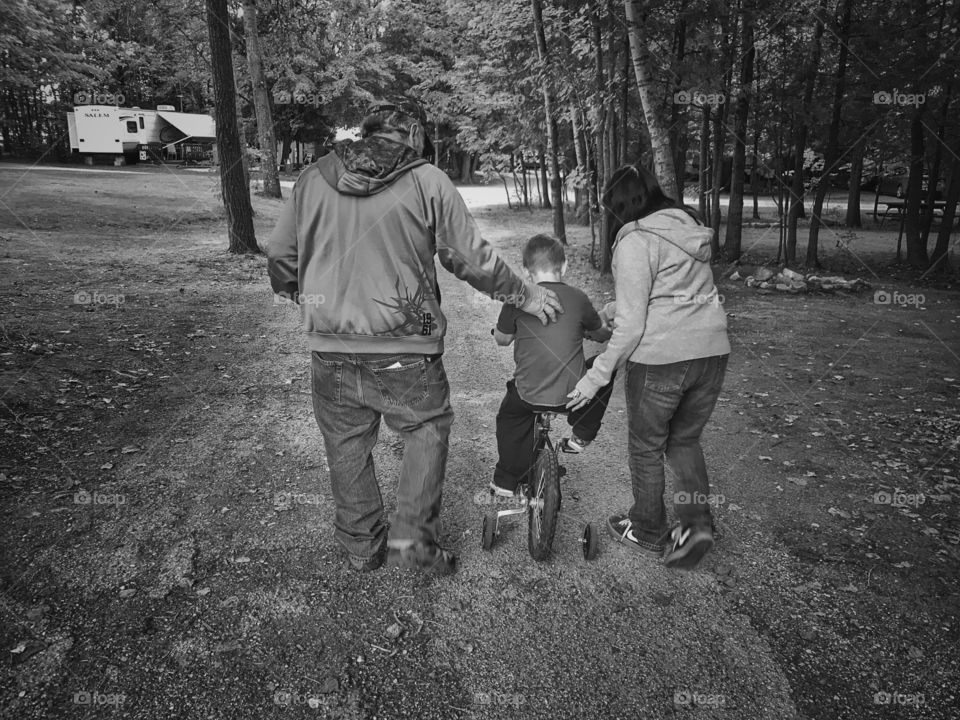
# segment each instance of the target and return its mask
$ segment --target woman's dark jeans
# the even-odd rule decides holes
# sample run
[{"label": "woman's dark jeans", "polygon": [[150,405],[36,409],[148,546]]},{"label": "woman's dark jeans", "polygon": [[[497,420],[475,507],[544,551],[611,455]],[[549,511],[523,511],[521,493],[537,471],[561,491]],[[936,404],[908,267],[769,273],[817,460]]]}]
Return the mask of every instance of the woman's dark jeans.
[{"label": "woman's dark jeans", "polygon": [[722,387],[729,354],[662,365],[650,365],[628,362],[625,381],[626,398],[628,409],[628,449],[634,501],[628,517],[634,524],[637,538],[657,543],[668,531],[664,502],[665,478],[664,454],[671,470],[677,518],[682,525],[710,528],[711,520],[708,502],[709,486],[700,437],[711,415]]}]

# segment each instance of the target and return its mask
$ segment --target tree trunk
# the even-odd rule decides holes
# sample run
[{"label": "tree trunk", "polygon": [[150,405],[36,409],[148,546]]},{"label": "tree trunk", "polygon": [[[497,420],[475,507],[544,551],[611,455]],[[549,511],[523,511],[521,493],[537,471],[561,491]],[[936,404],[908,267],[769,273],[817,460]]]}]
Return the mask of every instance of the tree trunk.
[{"label": "tree trunk", "polygon": [[753,154],[751,168],[752,215],[753,220],[760,220],[759,207],[759,190],[760,180],[758,164],[759,160],[759,137],[760,133],[758,125],[758,118],[755,110],[754,117],[754,133]]},{"label": "tree trunk", "polygon": [[713,140],[714,145],[713,152],[713,174],[711,192],[711,212],[710,225],[713,231],[711,242],[712,258],[720,258],[719,231],[722,220],[722,214],[720,206],[720,189],[722,182],[723,156],[723,148],[725,140],[724,130],[728,104],[724,103],[716,108],[714,117]]},{"label": "tree trunk", "polygon": [[564,206],[561,190],[559,163],[559,130],[554,111],[554,102],[550,64],[542,17],[542,0],[531,0],[531,4],[537,45],[538,57],[543,75],[543,89],[545,120],[548,139],[547,151],[550,162],[550,192],[553,209],[553,224],[554,234],[562,243],[566,245]]},{"label": "tree trunk", "polygon": [[814,36],[809,56],[802,66],[801,73],[798,79],[805,87],[800,110],[794,145],[794,173],[791,190],[785,256],[784,260],[787,266],[796,262],[797,222],[803,211],[804,188],[803,177],[803,164],[808,132],[808,117],[812,103],[817,73],[819,67],[822,47],[821,43],[824,30],[823,16],[825,12],[826,0],[821,0],[818,10],[815,15],[816,21]]},{"label": "tree trunk", "polygon": [[228,220],[229,248],[230,253],[259,253],[253,226],[249,187],[245,179],[242,161],[243,151],[238,130],[236,111],[236,98],[227,6],[227,0],[206,0],[206,16],[209,39],[214,96],[214,114],[222,193]]},{"label": "tree trunk", "polygon": [[852,151],[851,166],[845,226],[849,228],[862,228],[862,222],[860,209],[863,168],[867,137],[863,135],[857,142]]},{"label": "tree trunk", "polygon": [[551,209],[552,205],[547,190],[549,186],[548,183],[546,161],[546,156],[542,145],[539,149],[538,159],[539,167],[539,176],[537,180],[538,193],[540,197],[540,206],[544,209]]},{"label": "tree trunk", "polygon": [[745,170],[745,143],[749,113],[749,104],[753,88],[753,67],[755,55],[752,9],[749,0],[744,0],[742,7],[743,39],[743,55],[741,63],[740,92],[738,97],[734,135],[734,148],[730,194],[725,238],[723,251],[725,260],[731,262],[738,260],[741,252],[744,178]]},{"label": "tree trunk", "polygon": [[928,267],[928,257],[925,243],[922,242],[920,230],[920,205],[922,198],[922,183],[924,152],[924,136],[923,107],[921,104],[915,111],[911,124],[911,159],[909,177],[907,186],[904,229],[906,238],[907,262],[914,267]]},{"label": "tree trunk", "polygon": [[[676,183],[681,199],[685,188],[686,156],[689,145],[689,135],[687,129],[688,106],[673,102],[671,106],[671,117],[670,122],[672,146],[675,150],[675,161]],[[688,0],[682,0],[674,29],[676,70],[673,86],[674,93],[683,90],[683,76],[679,73],[682,67],[685,54],[687,27],[686,17]]]},{"label": "tree trunk", "polygon": [[589,200],[589,192],[584,192],[584,182],[587,170],[586,153],[582,132],[582,124],[576,102],[571,99],[569,106],[573,144],[577,171],[577,180],[574,187],[574,199],[575,213],[579,222],[583,216],[589,215],[584,208],[584,196]]},{"label": "tree trunk", "polygon": [[463,155],[463,159],[461,167],[461,173],[460,180],[464,183],[472,183],[473,179],[473,158],[472,153],[466,151]]},{"label": "tree trunk", "polygon": [[510,196],[510,193],[506,178],[503,173],[498,170],[497,172],[504,186],[506,197],[507,199],[508,209],[512,210],[513,208]]},{"label": "tree trunk", "polygon": [[620,107],[621,114],[620,119],[619,142],[617,156],[617,165],[618,167],[626,162],[628,150],[629,109],[630,71],[630,59],[629,40],[625,38],[625,46],[623,76],[623,84]]},{"label": "tree trunk", "polygon": [[244,0],[244,31],[248,62],[251,78],[261,156],[261,170],[264,186],[264,195],[268,197],[281,198],[281,191],[276,154],[276,141],[270,104],[264,75],[258,30],[256,0]]},{"label": "tree trunk", "polygon": [[921,235],[921,242],[926,249],[935,213],[936,190],[940,173],[942,152],[944,145],[945,126],[948,120],[948,115],[951,98],[951,89],[948,84],[942,106],[941,119],[938,125],[936,137],[937,141],[934,145],[934,151],[929,174],[929,182],[926,194],[926,207],[923,212]]},{"label": "tree trunk", "polygon": [[701,109],[702,113],[699,152],[699,179],[698,204],[700,215],[705,223],[709,218],[709,209],[707,199],[707,188],[709,180],[710,150],[710,105],[704,104]]},{"label": "tree trunk", "polygon": [[853,0],[842,0],[843,4],[841,23],[838,36],[839,52],[831,120],[829,128],[823,171],[816,189],[809,233],[806,258],[805,263],[807,267],[816,268],[820,266],[818,258],[818,243],[822,209],[829,186],[829,176],[838,162],[839,148],[839,138],[843,99],[845,94],[845,84],[851,15]]},{"label": "tree trunk", "polygon": [[655,174],[662,189],[667,196],[676,199],[681,199],[682,195],[677,185],[673,150],[671,143],[669,130],[656,97],[656,86],[646,34],[636,4],[639,0],[624,0],[630,45],[636,81],[652,147]]},{"label": "tree trunk", "polygon": [[947,190],[941,225],[937,237],[937,241],[931,259],[931,265],[928,272],[937,271],[944,272],[950,269],[948,254],[949,250],[949,244],[957,209],[958,201],[960,201],[960,140],[955,145],[952,152],[953,159],[949,183]]},{"label": "tree trunk", "polygon": [[[600,271],[603,275],[611,272],[612,255],[608,240],[609,230],[607,216],[601,204],[603,191],[614,170],[608,163],[608,154],[606,146],[607,131],[606,126],[608,121],[606,103],[601,103],[595,110],[596,121],[593,127],[594,143],[594,160],[597,168],[596,181],[596,199],[599,212]],[[599,0],[595,0],[591,5],[591,43],[593,47],[595,84],[598,92],[606,94],[607,88],[603,59],[602,32],[600,18],[601,9]]]},{"label": "tree trunk", "polygon": [[[719,200],[723,177],[723,157],[726,123],[729,112],[729,103],[725,102],[717,106],[714,118],[713,139],[714,143],[713,164],[713,176],[711,192],[711,212],[710,225],[713,231],[711,242],[712,258],[720,258],[720,227],[722,220],[722,213]],[[721,56],[723,64],[722,72],[723,82],[722,92],[726,98],[730,88],[733,69],[733,43],[731,37],[729,3],[725,0],[719,4],[719,22],[721,30]]]}]

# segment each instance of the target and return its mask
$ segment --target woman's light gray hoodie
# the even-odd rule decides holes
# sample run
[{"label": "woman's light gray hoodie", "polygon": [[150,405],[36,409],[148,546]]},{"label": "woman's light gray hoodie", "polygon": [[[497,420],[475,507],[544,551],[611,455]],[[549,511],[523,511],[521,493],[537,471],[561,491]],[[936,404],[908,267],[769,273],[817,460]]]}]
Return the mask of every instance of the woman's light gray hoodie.
[{"label": "woman's light gray hoodie", "polygon": [[616,290],[615,330],[605,350],[596,360],[584,378],[594,391],[609,382],[613,370],[624,361],[658,365],[730,353],[726,316],[718,297],[710,264],[712,230],[701,225],[683,210],[670,209],[653,213],[642,219],[625,225],[618,233],[613,252],[613,268]]}]

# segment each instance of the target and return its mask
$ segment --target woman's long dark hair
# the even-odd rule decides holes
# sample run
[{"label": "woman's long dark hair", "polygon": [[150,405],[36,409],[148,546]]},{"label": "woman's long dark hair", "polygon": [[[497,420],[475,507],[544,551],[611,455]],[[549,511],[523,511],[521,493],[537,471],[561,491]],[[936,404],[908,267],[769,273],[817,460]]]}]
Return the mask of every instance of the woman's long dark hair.
[{"label": "woman's long dark hair", "polygon": [[668,209],[680,209],[692,216],[698,223],[702,223],[697,213],[680,202],[669,197],[664,193],[653,173],[638,165],[626,165],[617,169],[605,187],[602,198],[607,222],[607,243],[611,251],[619,231],[625,224],[638,220],[658,211]]}]

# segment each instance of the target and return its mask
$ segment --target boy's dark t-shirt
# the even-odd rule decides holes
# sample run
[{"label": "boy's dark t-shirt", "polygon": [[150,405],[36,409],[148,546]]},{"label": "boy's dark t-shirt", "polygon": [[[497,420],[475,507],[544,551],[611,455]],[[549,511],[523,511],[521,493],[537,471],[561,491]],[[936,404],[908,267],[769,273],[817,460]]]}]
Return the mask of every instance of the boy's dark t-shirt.
[{"label": "boy's dark t-shirt", "polygon": [[532,405],[551,406],[565,405],[569,400],[568,396],[585,372],[583,349],[584,332],[599,330],[603,323],[588,297],[580,290],[560,282],[542,282],[538,284],[548,288],[557,294],[564,310],[557,315],[557,320],[545,326],[534,316],[528,314],[511,305],[503,305],[496,327],[503,334],[515,334],[515,381],[518,393],[523,400]]}]

